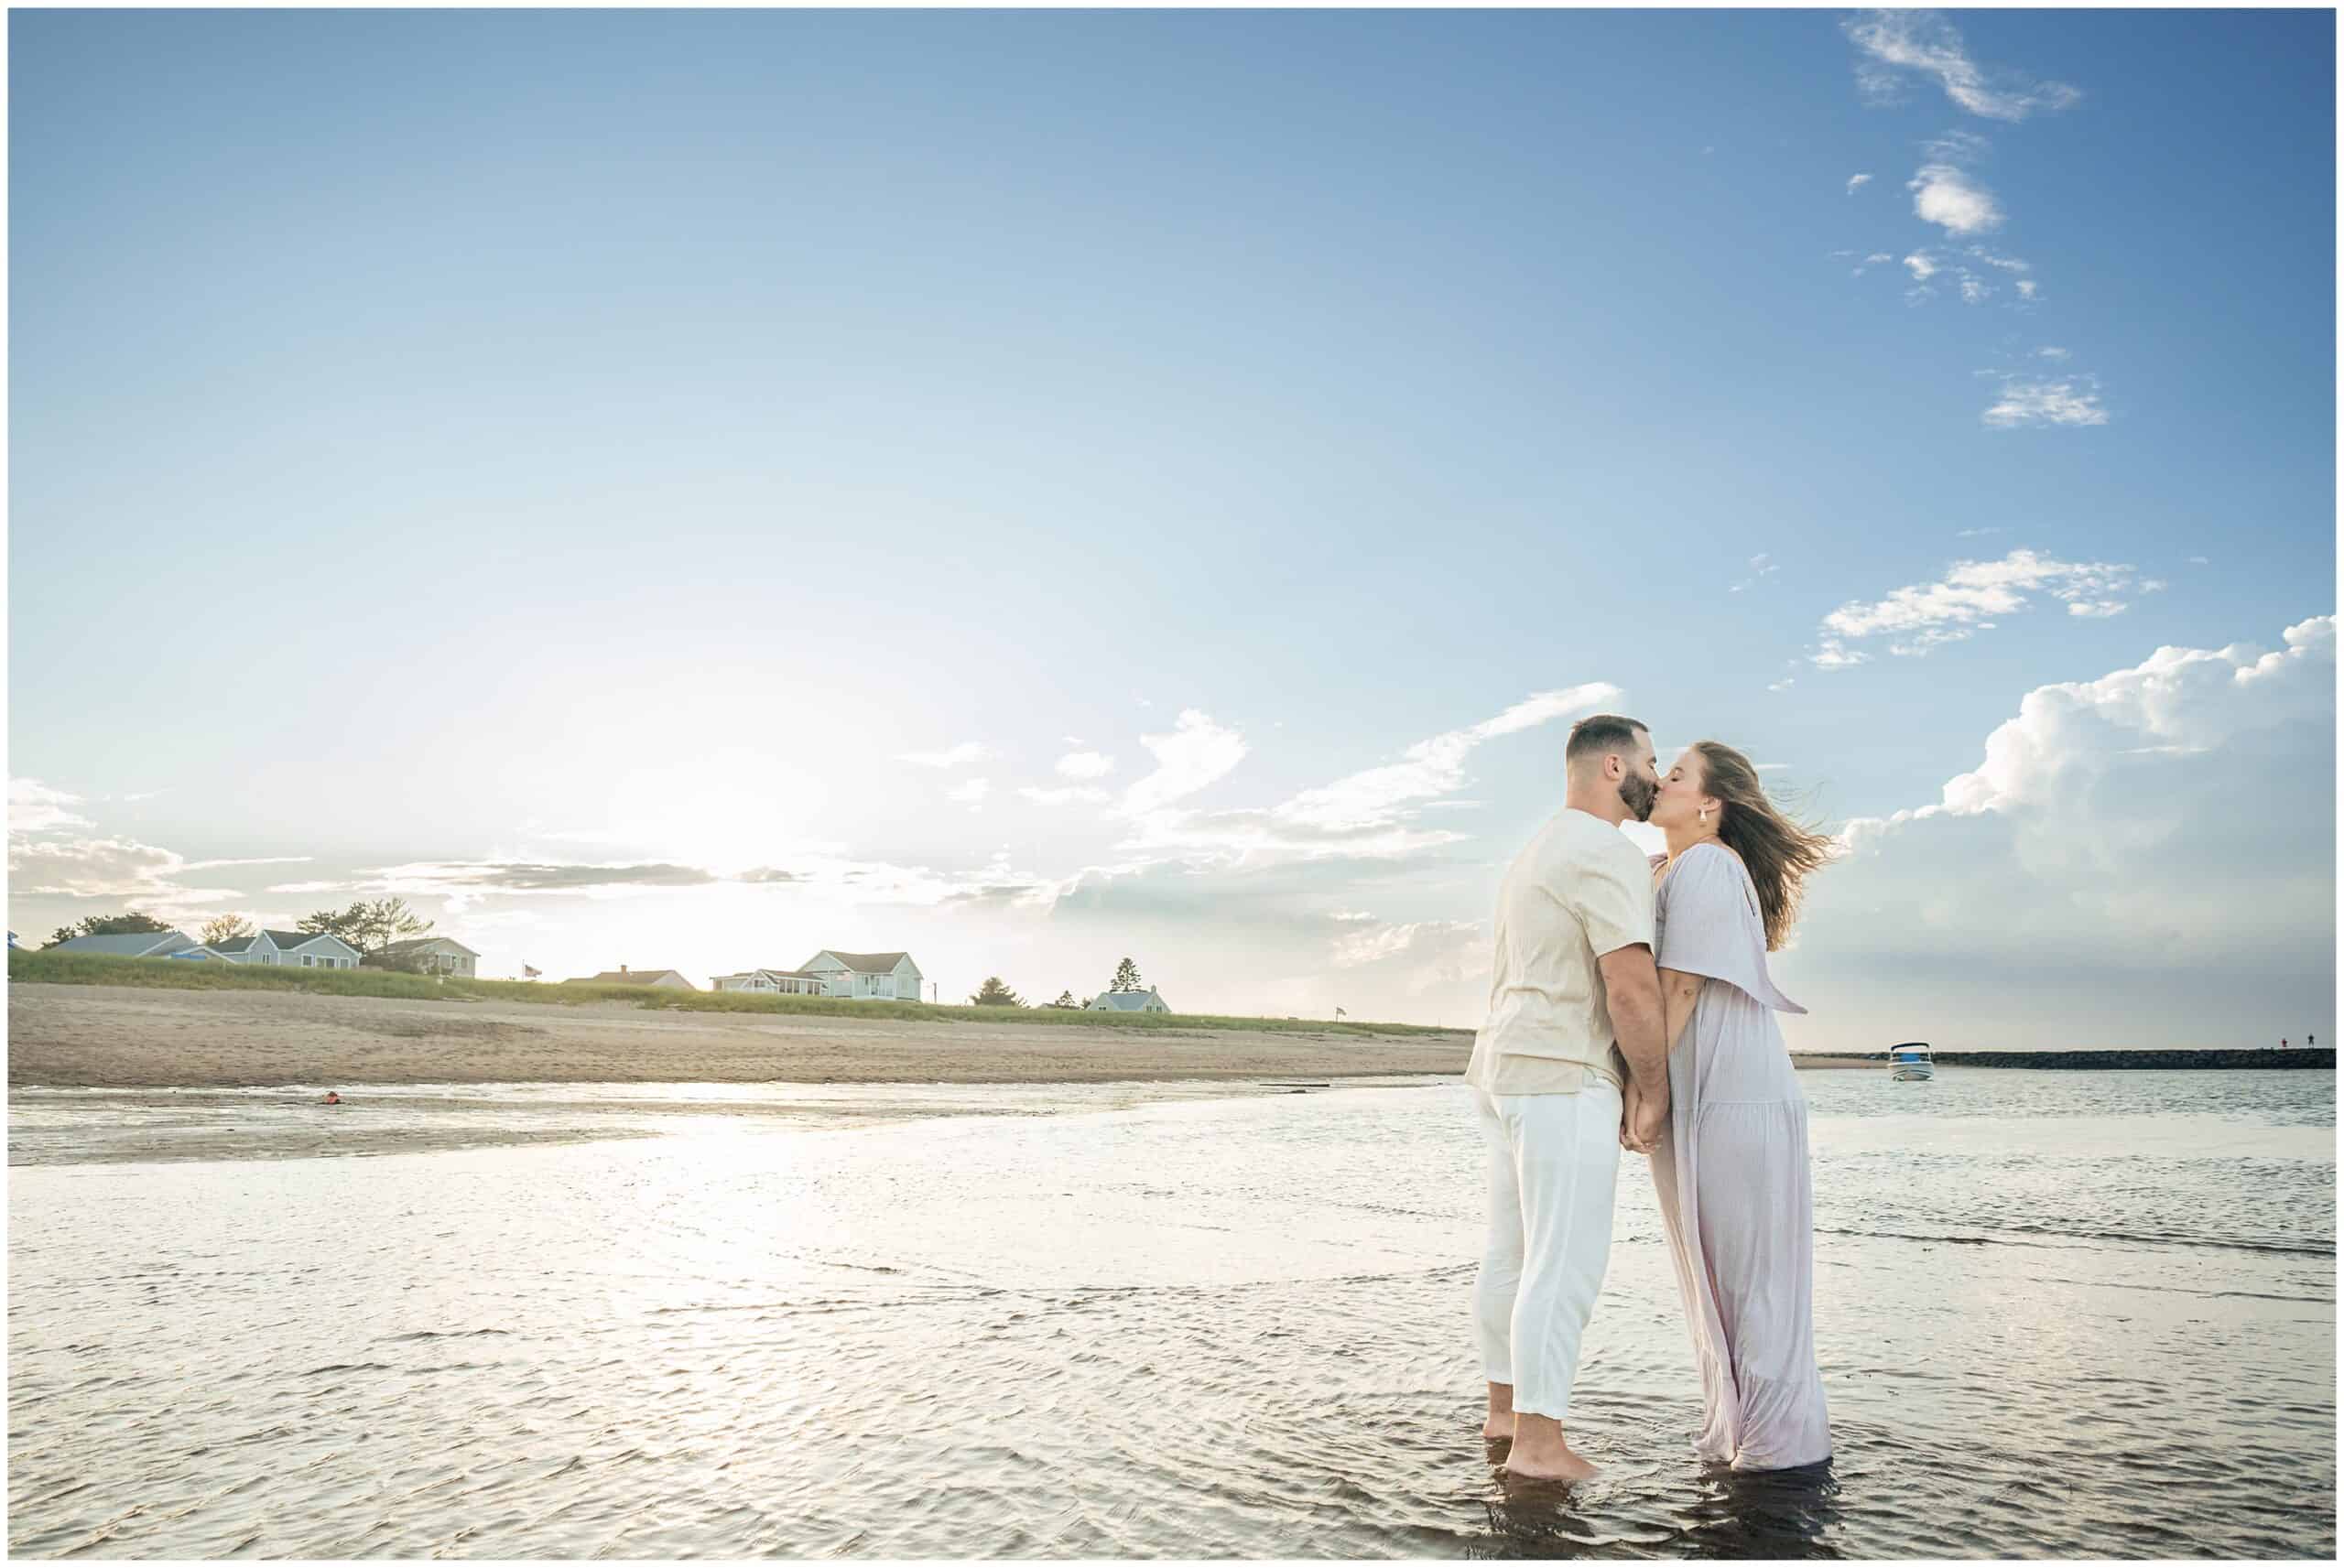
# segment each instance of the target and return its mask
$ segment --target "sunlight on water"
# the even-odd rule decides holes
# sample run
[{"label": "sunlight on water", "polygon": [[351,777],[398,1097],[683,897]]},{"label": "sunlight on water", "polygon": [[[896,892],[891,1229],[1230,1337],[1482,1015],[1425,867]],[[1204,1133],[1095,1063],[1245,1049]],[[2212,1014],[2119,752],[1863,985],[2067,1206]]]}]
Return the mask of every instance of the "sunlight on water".
[{"label": "sunlight on water", "polygon": [[139,1116],[244,1116],[212,1102],[130,1112],[101,1097],[27,1097],[13,1110],[11,1215],[9,1547],[22,1555],[2330,1555],[2334,1548],[2334,1075],[2079,1075],[1947,1070],[1934,1085],[1890,1087],[1870,1073],[1810,1074],[1818,1164],[1818,1325],[1839,1454],[1822,1473],[1751,1477],[1705,1474],[1687,1451],[1698,1392],[1644,1168],[1627,1161],[1612,1272],[1588,1340],[1576,1433],[1607,1474],[1571,1495],[1500,1487],[1481,1442],[1467,1301],[1479,1245],[1481,1150],[1460,1087],[1354,1087],[1253,1098],[1158,1098],[1133,1087],[818,1090],[842,1121],[742,1113],[742,1091],[515,1089],[488,1110],[385,1107],[398,1119],[489,1116],[506,1132],[573,1125],[633,1139],[365,1158],[71,1164]]}]

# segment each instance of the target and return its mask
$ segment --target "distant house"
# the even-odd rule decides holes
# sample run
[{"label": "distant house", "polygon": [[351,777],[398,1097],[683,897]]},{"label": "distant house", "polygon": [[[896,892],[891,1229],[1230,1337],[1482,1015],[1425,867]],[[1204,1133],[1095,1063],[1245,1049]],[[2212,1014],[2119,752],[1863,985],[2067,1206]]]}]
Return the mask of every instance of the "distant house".
[{"label": "distant house", "polygon": [[922,974],[906,952],[849,953],[825,949],[801,966],[799,973],[820,977],[825,995],[863,1000],[921,1000]]},{"label": "distant house", "polygon": [[773,968],[754,969],[735,974],[713,976],[711,980],[711,989],[757,993],[828,995],[828,976],[811,971]]},{"label": "distant house", "polygon": [[360,951],[343,940],[327,934],[265,929],[252,936],[236,938],[212,944],[204,950],[213,957],[231,963],[280,967],[353,968],[359,967]]},{"label": "distant house", "polygon": [[700,989],[678,971],[666,968],[634,970],[623,965],[614,970],[602,972],[591,977],[574,978],[563,983],[626,986],[647,986],[694,990]]},{"label": "distant house", "polygon": [[428,936],[390,943],[378,952],[385,966],[420,973],[476,978],[477,952],[447,936]]},{"label": "distant house", "polygon": [[1160,996],[1155,987],[1151,987],[1147,991],[1109,991],[1093,998],[1086,1010],[1105,1011],[1168,1013],[1172,1011]]},{"label": "distant house", "polygon": [[359,968],[361,954],[357,948],[340,938],[328,934],[268,929],[262,931],[253,943],[272,956],[261,959],[286,967],[347,968]]},{"label": "distant house", "polygon": [[196,947],[200,945],[182,932],[174,930],[166,932],[79,936],[58,945],[52,951],[131,957],[163,957],[182,950]]}]

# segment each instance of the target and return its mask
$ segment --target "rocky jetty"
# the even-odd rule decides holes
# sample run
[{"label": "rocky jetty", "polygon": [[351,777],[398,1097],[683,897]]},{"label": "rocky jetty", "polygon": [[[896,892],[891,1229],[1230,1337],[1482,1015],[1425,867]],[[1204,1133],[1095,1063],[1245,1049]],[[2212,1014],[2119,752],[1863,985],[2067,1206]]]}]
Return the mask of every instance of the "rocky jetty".
[{"label": "rocky jetty", "polygon": [[[2335,1069],[2335,1053],[2332,1048],[2246,1049],[2242,1050],[2120,1050],[2017,1052],[1933,1052],[1933,1060],[1939,1065],[1990,1068],[2092,1070],[2202,1070]],[[1886,1052],[1832,1054],[1836,1056],[1885,1062]]]}]

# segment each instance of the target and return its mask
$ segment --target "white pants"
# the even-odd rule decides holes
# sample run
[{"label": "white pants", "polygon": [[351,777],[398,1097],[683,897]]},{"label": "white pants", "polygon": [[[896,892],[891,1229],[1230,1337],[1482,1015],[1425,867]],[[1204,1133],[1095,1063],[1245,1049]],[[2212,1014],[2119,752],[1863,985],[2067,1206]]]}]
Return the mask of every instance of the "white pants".
[{"label": "white pants", "polygon": [[1582,1338],[1607,1267],[1619,1158],[1621,1092],[1591,1076],[1579,1093],[1502,1096],[1473,1090],[1490,1157],[1490,1229],[1474,1299],[1486,1380],[1514,1386],[1514,1410],[1562,1421],[1567,1416]]}]

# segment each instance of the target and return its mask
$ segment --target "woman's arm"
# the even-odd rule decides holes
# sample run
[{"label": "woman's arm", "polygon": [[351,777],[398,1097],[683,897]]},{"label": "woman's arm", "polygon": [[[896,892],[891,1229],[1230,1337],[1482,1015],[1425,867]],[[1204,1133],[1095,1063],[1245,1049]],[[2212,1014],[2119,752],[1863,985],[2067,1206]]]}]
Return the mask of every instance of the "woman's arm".
[{"label": "woman's arm", "polygon": [[1705,979],[1704,976],[1664,968],[1658,973],[1664,1012],[1664,1056],[1673,1052],[1689,1021]]}]

